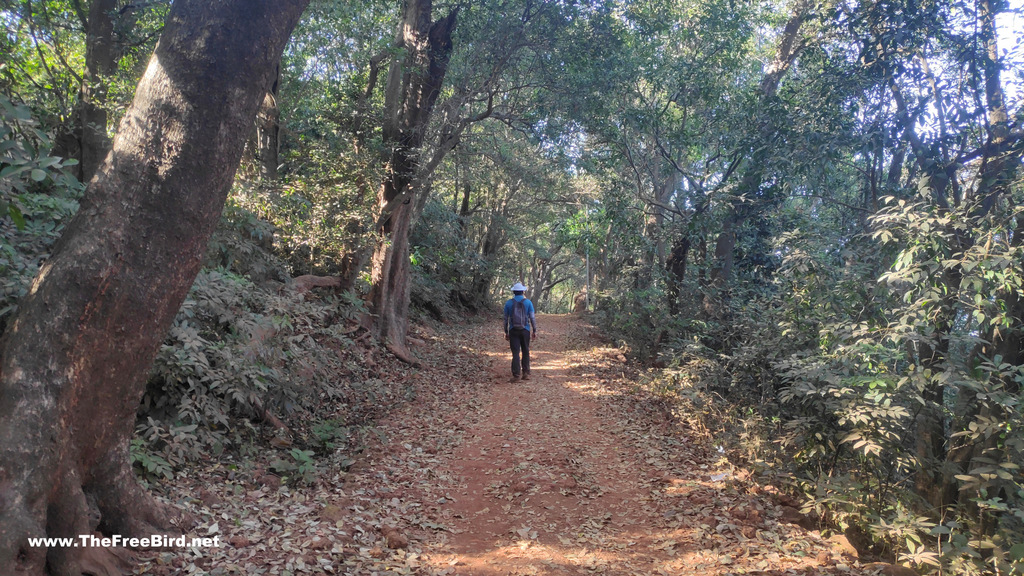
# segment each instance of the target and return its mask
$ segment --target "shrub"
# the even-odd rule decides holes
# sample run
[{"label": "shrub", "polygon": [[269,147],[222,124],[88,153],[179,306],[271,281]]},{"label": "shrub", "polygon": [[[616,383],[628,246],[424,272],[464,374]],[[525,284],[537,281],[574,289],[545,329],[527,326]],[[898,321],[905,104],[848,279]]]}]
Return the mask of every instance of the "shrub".
[{"label": "shrub", "polygon": [[0,333],[16,309],[18,300],[26,293],[41,264],[49,255],[50,250],[71,218],[78,211],[78,201],[84,188],[67,170],[76,161],[50,156],[51,141],[49,135],[40,130],[27,107],[13,103],[0,93]]}]

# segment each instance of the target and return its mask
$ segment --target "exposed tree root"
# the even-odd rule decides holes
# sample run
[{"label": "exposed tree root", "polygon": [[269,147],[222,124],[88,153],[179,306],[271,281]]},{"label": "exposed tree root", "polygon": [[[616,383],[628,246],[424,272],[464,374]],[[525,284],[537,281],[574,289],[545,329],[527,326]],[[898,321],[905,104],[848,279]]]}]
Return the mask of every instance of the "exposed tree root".
[{"label": "exposed tree root", "polygon": [[39,574],[45,565],[46,557],[46,549],[41,547],[28,547],[27,536],[44,535],[45,529],[34,521],[35,515],[25,506],[23,501],[16,504],[9,493],[0,495],[0,566],[8,567],[18,576]]},{"label": "exposed tree root", "polygon": [[343,284],[341,277],[333,276],[302,275],[295,278],[284,287],[293,291],[298,294],[302,294],[307,292],[316,287],[326,287],[341,288]]},{"label": "exposed tree root", "polygon": [[137,557],[132,551],[122,547],[93,547],[81,549],[79,561],[82,574],[87,574],[93,576],[119,576],[131,573],[133,568],[137,561]]},{"label": "exposed tree root", "polygon": [[414,367],[419,367],[421,364],[404,343],[400,345],[392,341],[389,341],[386,346],[388,350],[400,360]]},{"label": "exposed tree root", "polygon": [[[127,465],[128,474],[124,476],[114,475],[106,481],[96,481],[84,487],[78,471],[65,463],[46,490],[33,492],[41,497],[34,503],[24,498],[18,498],[12,482],[0,488],[0,566],[5,573],[29,576],[79,576],[86,574],[97,576],[119,576],[130,572],[136,558],[132,551],[119,547],[88,546],[80,539],[84,535],[94,535],[98,538],[115,534],[128,538],[158,535],[176,536],[181,534],[181,528],[191,525],[192,521],[172,507],[158,501],[140,486]],[[71,539],[73,546],[29,546],[29,538],[42,536]],[[39,525],[35,518],[45,518],[45,526]]]}]

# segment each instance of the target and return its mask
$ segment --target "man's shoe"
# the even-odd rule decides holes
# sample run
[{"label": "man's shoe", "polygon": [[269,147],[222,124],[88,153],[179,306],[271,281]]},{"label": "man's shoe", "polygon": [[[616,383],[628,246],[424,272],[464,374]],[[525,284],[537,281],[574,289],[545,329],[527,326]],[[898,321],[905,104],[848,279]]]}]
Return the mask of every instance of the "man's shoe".
[{"label": "man's shoe", "polygon": [[520,380],[520,375],[516,374],[513,374],[510,379],[509,381],[514,383]]},{"label": "man's shoe", "polygon": [[527,381],[530,380],[530,375],[528,372],[524,372],[521,378],[523,381]]}]

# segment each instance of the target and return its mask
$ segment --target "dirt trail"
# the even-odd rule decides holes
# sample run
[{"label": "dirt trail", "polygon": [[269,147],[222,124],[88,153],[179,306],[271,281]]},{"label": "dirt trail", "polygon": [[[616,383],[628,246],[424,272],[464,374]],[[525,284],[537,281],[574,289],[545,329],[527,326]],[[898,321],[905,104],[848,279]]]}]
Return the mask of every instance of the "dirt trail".
[{"label": "dirt trail", "polygon": [[[160,486],[167,498],[198,518],[193,535],[219,535],[227,545],[218,548],[174,550],[152,554],[135,570],[139,574],[260,574],[281,575],[314,574],[468,576],[595,574],[617,575],[858,574],[856,564],[837,546],[785,520],[800,520],[793,510],[780,507],[777,498],[727,461],[712,442],[669,416],[660,404],[636,391],[637,374],[617,349],[604,347],[594,329],[575,317],[541,315],[540,337],[533,345],[533,380],[509,383],[509,354],[498,323],[416,330],[417,353],[424,364],[414,372],[393,366],[380,372],[404,387],[406,398],[387,418],[360,433],[361,455],[341,450],[317,463],[318,473],[312,483],[285,481],[267,472],[268,459],[288,457],[284,452],[210,463]],[[367,363],[386,360],[367,350]]]},{"label": "dirt trail", "polygon": [[[466,575],[645,574],[820,573],[845,568],[839,550],[794,526],[777,522],[775,504],[754,485],[738,480],[742,476],[712,447],[693,441],[656,411],[640,410],[632,397],[619,351],[600,347],[592,329],[573,316],[541,316],[539,337],[532,346],[533,379],[509,384],[509,354],[497,323],[477,328],[468,337],[467,357],[481,366],[476,396],[450,409],[443,422],[459,428],[458,438],[438,453],[431,467],[441,499],[431,500],[438,493],[418,494],[444,529],[423,536],[423,562],[437,573]],[[392,423],[389,431],[400,444],[421,438],[422,429],[410,432],[399,427],[405,417]]]},{"label": "dirt trail", "polygon": [[615,422],[601,417],[602,406],[569,367],[566,344],[569,319],[562,317],[542,317],[542,338],[535,342],[533,380],[526,382],[503,384],[510,370],[499,360],[492,372],[496,384],[485,401],[477,424],[468,430],[467,440],[455,453],[450,466],[465,481],[461,499],[453,505],[460,517],[459,532],[451,541],[452,552],[461,558],[457,574],[559,573],[574,572],[574,567],[612,567],[634,570],[655,562],[647,553],[656,543],[649,529],[656,508],[649,495],[654,480],[660,479],[660,474],[635,458],[633,450],[624,445]]}]

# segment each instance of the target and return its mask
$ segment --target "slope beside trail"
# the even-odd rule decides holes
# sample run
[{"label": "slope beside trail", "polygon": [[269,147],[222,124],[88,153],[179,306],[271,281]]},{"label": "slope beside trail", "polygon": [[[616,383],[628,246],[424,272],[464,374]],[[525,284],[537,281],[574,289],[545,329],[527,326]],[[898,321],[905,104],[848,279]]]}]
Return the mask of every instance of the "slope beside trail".
[{"label": "slope beside trail", "polygon": [[136,573],[171,574],[397,574],[486,576],[588,574],[626,575],[813,574],[860,574],[851,550],[794,525],[770,487],[761,487],[724,457],[707,437],[694,433],[636,387],[638,375],[618,350],[600,342],[597,330],[577,317],[541,315],[540,336],[532,345],[533,379],[510,384],[509,353],[498,322],[417,330],[414,340],[423,366],[403,376],[409,398],[373,427],[354,462],[345,454],[322,463],[317,480],[311,484],[268,482],[269,475],[256,464],[226,469],[220,463],[190,475],[191,483],[178,479],[166,496],[198,517],[197,535],[217,534],[229,544],[220,548],[167,552],[149,557]]}]

